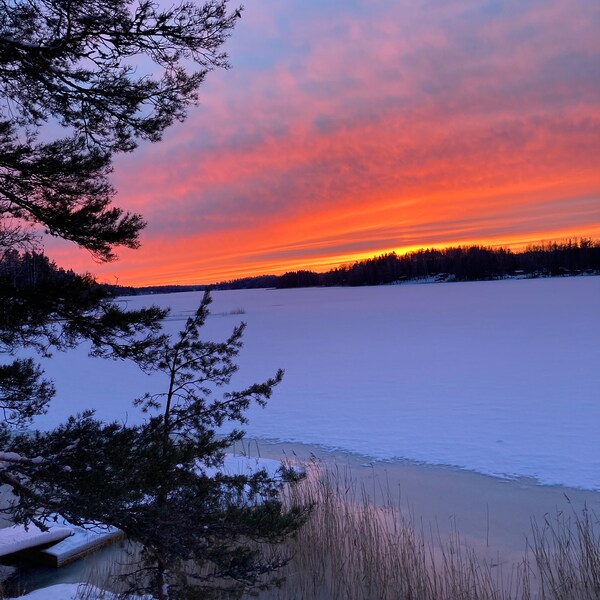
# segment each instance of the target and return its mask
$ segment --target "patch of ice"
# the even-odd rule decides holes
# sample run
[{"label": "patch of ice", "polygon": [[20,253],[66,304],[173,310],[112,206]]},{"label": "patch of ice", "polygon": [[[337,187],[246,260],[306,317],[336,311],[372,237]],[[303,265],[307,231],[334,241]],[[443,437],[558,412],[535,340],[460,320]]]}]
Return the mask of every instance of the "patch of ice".
[{"label": "patch of ice", "polygon": [[224,464],[220,467],[203,467],[202,470],[208,477],[214,477],[217,472],[232,476],[239,475],[245,475],[250,476],[260,470],[265,470],[269,477],[275,478],[282,465],[280,461],[272,459],[266,459],[258,457],[253,457],[226,455],[224,458]]}]

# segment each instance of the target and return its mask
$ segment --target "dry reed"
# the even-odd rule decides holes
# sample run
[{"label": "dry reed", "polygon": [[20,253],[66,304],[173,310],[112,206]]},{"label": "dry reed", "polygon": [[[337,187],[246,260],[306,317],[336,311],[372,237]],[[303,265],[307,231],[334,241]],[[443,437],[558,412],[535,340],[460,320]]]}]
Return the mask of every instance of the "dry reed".
[{"label": "dry reed", "polygon": [[508,568],[486,562],[464,543],[456,530],[446,539],[434,531],[427,535],[408,520],[390,495],[381,505],[375,505],[364,489],[360,489],[347,472],[336,467],[330,468],[315,463],[308,466],[308,477],[299,485],[287,492],[286,502],[311,505],[315,506],[308,521],[295,537],[276,550],[285,553],[292,558],[281,574],[285,579],[281,586],[256,594],[263,600],[600,600],[600,534],[598,517],[587,510],[580,514],[573,511],[568,515],[560,513],[552,519],[546,515],[542,524],[533,523],[531,540],[521,562]]},{"label": "dry reed", "polygon": [[[372,497],[353,480],[348,471],[335,466],[328,468],[317,462],[307,465],[307,478],[285,492],[285,503],[314,506],[310,516],[298,533],[278,547],[264,547],[265,561],[272,554],[289,556],[290,561],[277,575],[282,584],[262,591],[248,590],[243,597],[264,600],[600,600],[600,519],[589,510],[564,512],[545,516],[541,522],[534,522],[522,561],[504,570],[498,565],[488,563],[462,541],[456,530],[445,539],[433,529],[426,533],[407,518],[389,492],[384,502],[373,503]],[[123,590],[115,586],[115,577],[131,566],[130,559],[116,560],[89,574],[88,583],[118,592]],[[86,600],[89,589],[81,588],[81,597]]]}]

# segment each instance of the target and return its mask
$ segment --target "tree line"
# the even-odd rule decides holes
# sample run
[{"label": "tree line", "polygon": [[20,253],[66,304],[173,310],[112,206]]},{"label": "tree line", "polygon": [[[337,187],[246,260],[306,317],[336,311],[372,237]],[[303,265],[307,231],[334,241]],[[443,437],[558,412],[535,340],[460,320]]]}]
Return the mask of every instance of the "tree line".
[{"label": "tree line", "polygon": [[511,276],[532,277],[564,276],[600,273],[600,241],[587,238],[562,242],[548,242],[527,246],[524,250],[516,251],[501,247],[486,247],[477,245],[452,247],[441,249],[423,249],[402,255],[392,252],[332,269],[323,273],[306,270],[291,271],[279,276],[272,275],[221,282],[215,285],[215,289],[235,289],[259,287],[291,288],[321,286],[353,286],[390,284],[429,278],[435,281],[469,281],[499,279]]}]

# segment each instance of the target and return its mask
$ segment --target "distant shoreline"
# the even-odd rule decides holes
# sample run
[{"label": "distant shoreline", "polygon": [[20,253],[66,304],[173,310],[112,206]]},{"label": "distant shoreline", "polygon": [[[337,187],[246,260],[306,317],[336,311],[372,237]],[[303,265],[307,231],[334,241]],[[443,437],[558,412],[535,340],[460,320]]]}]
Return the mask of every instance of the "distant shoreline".
[{"label": "distant shoreline", "polygon": [[279,275],[267,274],[242,277],[209,284],[173,284],[135,287],[129,286],[107,285],[116,295],[131,295],[169,293],[189,291],[271,288],[283,289],[287,288],[380,285],[399,284],[409,282],[431,283],[438,282],[480,281],[513,278],[520,279],[546,277],[588,275],[600,275],[600,240],[582,238],[578,240],[550,241],[530,245],[517,251],[501,246],[483,246],[477,245],[436,248],[425,248],[399,255],[394,251],[381,254],[370,258],[342,264],[325,272],[317,272],[304,268]]},{"label": "distant shoreline", "polygon": [[[309,287],[323,288],[326,287],[375,287],[395,285],[427,285],[441,283],[467,283],[491,281],[522,280],[527,280],[545,278],[597,277],[600,276],[600,271],[595,271],[591,273],[583,273],[567,275],[518,276],[508,276],[487,279],[459,280],[438,279],[437,276],[425,277],[420,277],[394,282],[382,284],[367,284],[359,286],[339,285],[326,286],[322,285],[306,286],[297,286],[300,288]],[[272,286],[242,288],[244,287],[235,288],[221,287],[213,285],[175,285],[173,286],[154,286],[135,288],[133,293],[123,293],[123,297],[132,296],[143,295],[175,294],[179,293],[213,291],[240,291],[252,289],[270,289],[274,290],[293,289],[299,288],[281,288]]]}]

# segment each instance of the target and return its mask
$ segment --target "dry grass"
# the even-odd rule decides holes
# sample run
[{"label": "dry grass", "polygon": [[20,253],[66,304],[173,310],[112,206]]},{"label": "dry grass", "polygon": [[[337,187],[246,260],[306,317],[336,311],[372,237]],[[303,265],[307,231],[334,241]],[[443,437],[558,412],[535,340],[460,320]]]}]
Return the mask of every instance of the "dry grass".
[{"label": "dry grass", "polygon": [[521,563],[505,569],[479,558],[461,539],[456,531],[444,542],[437,533],[420,531],[407,519],[391,498],[381,506],[375,506],[366,493],[358,488],[346,471],[310,465],[308,479],[287,494],[289,503],[312,503],[315,509],[306,525],[280,549],[293,558],[281,574],[286,578],[281,587],[257,594],[261,600],[581,600],[600,600],[600,534],[598,517],[585,511],[581,514],[559,514],[552,520],[547,516],[541,525],[534,523],[529,548]]},{"label": "dry grass", "polygon": [[533,564],[539,581],[540,597],[544,599],[569,600],[573,599],[594,600],[600,599],[600,540],[599,521],[597,516],[584,509],[581,514],[560,512],[555,517],[546,516],[542,523],[533,523],[531,550],[533,557]]}]

